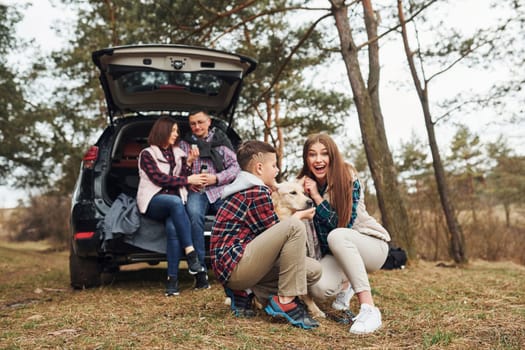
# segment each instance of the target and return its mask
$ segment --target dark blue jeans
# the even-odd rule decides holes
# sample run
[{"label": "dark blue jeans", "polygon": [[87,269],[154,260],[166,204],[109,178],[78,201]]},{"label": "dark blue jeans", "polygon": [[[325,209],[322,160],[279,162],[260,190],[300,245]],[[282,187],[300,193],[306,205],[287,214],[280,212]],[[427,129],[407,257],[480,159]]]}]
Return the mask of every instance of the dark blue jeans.
[{"label": "dark blue jeans", "polygon": [[192,246],[191,229],[190,222],[183,203],[179,196],[168,194],[157,194],[151,200],[145,215],[155,220],[164,221],[167,237],[166,256],[167,254],[168,275],[171,278],[178,279],[178,270],[180,258],[183,253],[184,248]]},{"label": "dark blue jeans", "polygon": [[205,193],[189,191],[188,198],[186,205],[186,209],[191,223],[191,230],[193,245],[198,255],[199,260],[204,267],[206,267],[205,262],[205,248],[204,231],[205,217],[206,213],[215,214],[220,207],[223,201],[219,198],[215,203],[210,203]]}]

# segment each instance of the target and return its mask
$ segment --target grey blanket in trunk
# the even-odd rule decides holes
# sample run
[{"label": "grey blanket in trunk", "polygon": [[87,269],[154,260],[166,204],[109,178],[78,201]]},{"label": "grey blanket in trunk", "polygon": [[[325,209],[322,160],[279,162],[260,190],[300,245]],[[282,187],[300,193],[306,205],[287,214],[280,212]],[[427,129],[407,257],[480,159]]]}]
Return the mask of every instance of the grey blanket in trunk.
[{"label": "grey blanket in trunk", "polygon": [[164,223],[159,221],[153,220],[141,214],[138,210],[135,199],[123,193],[121,193],[113,203],[104,220],[101,224],[102,233],[102,246],[103,250],[107,250],[107,244],[109,240],[122,237],[125,242],[134,246],[147,250],[160,253],[166,253],[166,237]]}]

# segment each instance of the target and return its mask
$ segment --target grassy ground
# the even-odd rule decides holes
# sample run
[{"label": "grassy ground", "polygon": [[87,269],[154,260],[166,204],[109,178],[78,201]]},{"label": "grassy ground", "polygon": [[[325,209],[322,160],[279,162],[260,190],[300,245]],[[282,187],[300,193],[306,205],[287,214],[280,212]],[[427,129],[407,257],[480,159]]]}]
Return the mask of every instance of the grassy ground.
[{"label": "grassy ground", "polygon": [[508,262],[492,263],[477,261],[462,269],[439,267],[434,263],[420,262],[403,270],[377,272],[370,276],[376,303],[383,312],[383,328],[373,335],[355,336],[348,333],[348,326],[329,320],[321,320],[321,327],[312,331],[305,331],[274,320],[262,313],[250,320],[233,318],[228,312],[221,287],[214,282],[210,290],[196,292],[191,290],[192,278],[182,271],[182,294],[178,297],[166,298],[163,294],[165,266],[151,267],[140,265],[130,266],[120,273],[111,284],[91,290],[75,291],[69,288],[67,253],[48,252],[35,245],[17,245],[0,243],[0,349],[7,349],[296,349],[396,349],[525,349],[525,267]]}]

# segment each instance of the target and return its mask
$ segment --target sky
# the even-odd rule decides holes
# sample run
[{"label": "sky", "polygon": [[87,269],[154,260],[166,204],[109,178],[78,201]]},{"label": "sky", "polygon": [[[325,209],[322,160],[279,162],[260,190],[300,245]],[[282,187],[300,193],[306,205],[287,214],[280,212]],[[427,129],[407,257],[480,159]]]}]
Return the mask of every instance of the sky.
[{"label": "sky", "polygon": [[[395,150],[401,142],[409,141],[413,133],[426,140],[426,133],[420,105],[412,85],[405,89],[401,89],[388,82],[394,82],[407,77],[405,59],[400,48],[384,46],[380,49],[382,66],[381,75],[381,105],[384,117],[386,131],[390,146]],[[18,35],[28,39],[33,38],[44,52],[60,49],[64,39],[58,37],[52,29],[53,24],[58,21],[71,20],[73,16],[63,8],[54,8],[49,0],[0,0],[0,4],[31,4],[24,13],[24,19],[16,28]],[[524,154],[525,150],[521,140],[525,134],[522,126],[514,129],[500,129],[491,124],[491,114],[478,113],[474,116],[466,116],[463,120],[473,131],[481,133],[485,139],[495,140],[499,134],[504,133],[513,147],[520,149],[518,153]],[[469,26],[475,27],[475,21],[488,21],[491,17],[491,12],[488,8],[481,6],[484,2],[477,0],[462,0],[455,3],[456,9],[450,13],[449,19],[451,23],[464,23],[464,30],[469,31]],[[453,75],[455,80],[441,79],[432,93],[437,97],[449,95],[466,88],[469,83],[482,84],[482,80],[477,72],[464,71],[460,80],[457,73]],[[326,74],[319,74],[325,77],[325,84],[337,85],[341,90],[350,89],[345,69],[342,61],[327,68]],[[13,207],[17,205],[19,199],[28,195],[23,191],[0,187],[0,207]],[[446,145],[450,140],[454,131],[449,126],[436,127],[436,133],[439,145]],[[355,140],[360,138],[357,115],[353,112],[346,126],[348,136]],[[472,12],[473,8],[476,12],[468,21],[464,21],[464,13]],[[316,3],[326,6],[323,0]],[[401,44],[391,43],[395,46]]]}]

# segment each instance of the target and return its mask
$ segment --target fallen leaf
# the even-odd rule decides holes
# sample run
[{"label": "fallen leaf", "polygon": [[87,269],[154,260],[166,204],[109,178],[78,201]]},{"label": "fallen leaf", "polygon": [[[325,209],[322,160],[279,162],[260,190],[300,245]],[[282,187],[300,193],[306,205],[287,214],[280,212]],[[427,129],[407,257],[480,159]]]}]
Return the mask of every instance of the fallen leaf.
[{"label": "fallen leaf", "polygon": [[63,329],[61,330],[56,331],[52,332],[49,332],[48,335],[56,336],[64,334],[71,334],[76,333],[79,331],[75,329]]},{"label": "fallen leaf", "polygon": [[42,315],[37,314],[32,316],[31,316],[27,318],[27,320],[36,321],[42,320],[45,317]]}]

